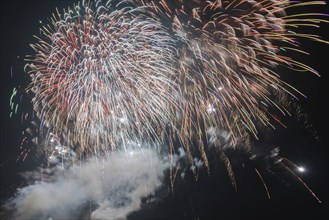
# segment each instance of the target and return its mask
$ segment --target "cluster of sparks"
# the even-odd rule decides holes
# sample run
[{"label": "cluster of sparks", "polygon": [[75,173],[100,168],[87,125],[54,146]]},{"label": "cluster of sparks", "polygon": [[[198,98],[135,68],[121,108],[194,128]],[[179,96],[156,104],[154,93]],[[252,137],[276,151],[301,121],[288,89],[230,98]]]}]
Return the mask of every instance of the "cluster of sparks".
[{"label": "cluster of sparks", "polygon": [[[193,154],[199,154],[205,167],[209,167],[208,157],[206,147],[211,144],[225,164],[234,183],[234,177],[230,162],[224,151],[224,145],[218,137],[219,130],[228,133],[226,146],[250,151],[249,138],[257,140],[259,129],[265,126],[274,127],[281,124],[280,115],[290,115],[289,109],[283,104],[286,97],[298,98],[302,94],[292,86],[283,81],[277,71],[278,67],[286,67],[295,71],[308,71],[318,75],[314,69],[285,55],[285,51],[307,53],[300,49],[296,40],[302,38],[326,43],[321,37],[311,34],[293,32],[302,26],[317,27],[320,22],[326,22],[324,14],[312,13],[286,15],[287,9],[312,5],[324,5],[325,1],[291,2],[287,0],[266,0],[258,1],[236,0],[229,1],[213,0],[206,1],[160,0],[110,0],[106,2],[96,0],[79,2],[73,7],[53,15],[48,25],[43,26],[40,35],[32,46],[36,54],[28,56],[26,69],[32,80],[27,90],[33,93],[33,108],[40,121],[40,135],[45,137],[46,142],[52,142],[55,135],[63,146],[67,146],[77,154],[78,158],[84,155],[97,155],[115,150],[124,150],[129,142],[142,143],[151,143],[155,146],[168,146],[169,154],[173,154],[176,144],[183,146],[191,163],[194,164]],[[54,150],[46,149],[52,154]]]}]

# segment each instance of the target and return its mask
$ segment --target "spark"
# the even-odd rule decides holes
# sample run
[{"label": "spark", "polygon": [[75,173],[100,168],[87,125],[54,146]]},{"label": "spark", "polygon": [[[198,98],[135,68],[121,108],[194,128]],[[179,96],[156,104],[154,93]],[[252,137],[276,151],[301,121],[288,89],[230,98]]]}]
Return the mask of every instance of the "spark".
[{"label": "spark", "polygon": [[307,170],[302,166],[298,166],[297,169],[300,173],[303,173]]}]

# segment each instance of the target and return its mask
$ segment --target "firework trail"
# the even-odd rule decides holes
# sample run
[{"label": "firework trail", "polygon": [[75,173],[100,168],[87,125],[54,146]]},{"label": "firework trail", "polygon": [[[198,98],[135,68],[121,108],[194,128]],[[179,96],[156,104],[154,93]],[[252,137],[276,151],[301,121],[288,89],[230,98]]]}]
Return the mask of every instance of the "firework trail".
[{"label": "firework trail", "polygon": [[[31,45],[36,54],[28,56],[26,69],[31,78],[31,83],[26,90],[33,96],[32,102],[36,116],[40,121],[37,137],[43,140],[41,149],[46,155],[50,163],[58,163],[59,157],[75,161],[120,151],[129,152],[132,148],[141,148],[146,145],[151,146],[158,151],[167,150],[172,163],[177,162],[175,155],[179,149],[183,149],[192,167],[205,166],[209,171],[209,155],[214,152],[225,164],[232,182],[235,186],[235,177],[226,150],[242,150],[250,154],[252,146],[249,141],[258,140],[258,132],[265,127],[285,126],[279,117],[292,114],[289,105],[290,101],[304,95],[291,85],[282,80],[278,69],[283,67],[290,71],[305,71],[319,75],[314,69],[285,55],[286,51],[308,54],[299,48],[298,39],[306,39],[326,43],[320,36],[306,33],[298,33],[298,27],[318,27],[319,23],[326,22],[325,14],[317,13],[293,14],[289,15],[285,12],[294,8],[316,5],[324,5],[325,1],[311,1],[306,3],[284,0],[247,1],[243,0],[224,1],[218,0],[203,1],[129,0],[119,1],[83,1],[66,10],[58,11],[43,28],[37,42]],[[171,177],[175,178],[175,173],[171,167]],[[196,156],[202,159],[197,161]]]},{"label": "firework trail", "polygon": [[315,13],[291,15],[286,15],[285,10],[294,7],[325,3],[321,1],[303,3],[284,1],[155,1],[131,1],[108,1],[105,5],[100,1],[84,1],[52,17],[51,24],[43,27],[42,34],[32,46],[37,53],[30,57],[28,67],[32,82],[28,89],[34,93],[33,103],[34,109],[41,120],[41,134],[46,134],[46,142],[50,141],[53,133],[77,153],[94,155],[124,147],[131,141],[140,143],[150,142],[170,145],[170,151],[174,152],[174,143],[181,143],[187,152],[192,164],[195,151],[200,154],[206,167],[208,167],[207,145],[212,144],[225,163],[233,180],[234,180],[229,161],[224,152],[224,146],[218,139],[218,133],[226,132],[229,143],[224,145],[234,148],[242,146],[246,151],[250,151],[249,138],[257,139],[258,130],[263,126],[273,127],[281,123],[280,115],[290,114],[289,110],[281,103],[288,96],[297,98],[298,92],[295,88],[281,80],[276,70],[281,66],[300,71],[309,71],[318,75],[312,68],[287,56],[283,55],[282,51],[291,50],[302,52],[295,39],[302,38],[325,42],[319,37],[311,34],[299,34],[287,29],[302,26],[316,26],[324,15]]}]

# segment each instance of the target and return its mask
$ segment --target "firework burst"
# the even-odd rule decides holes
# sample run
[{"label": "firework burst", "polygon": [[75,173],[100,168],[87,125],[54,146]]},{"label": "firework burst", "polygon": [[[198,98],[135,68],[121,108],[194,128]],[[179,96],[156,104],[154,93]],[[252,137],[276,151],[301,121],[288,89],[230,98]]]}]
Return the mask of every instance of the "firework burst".
[{"label": "firework burst", "polygon": [[[303,95],[296,89],[282,80],[277,67],[283,67],[297,71],[308,71],[318,75],[314,69],[285,55],[284,51],[293,51],[303,53],[296,40],[304,38],[327,43],[318,36],[311,34],[293,32],[300,26],[317,27],[318,23],[326,21],[323,14],[313,13],[286,15],[286,9],[311,5],[324,5],[324,1],[313,1],[305,3],[281,0],[247,1],[242,0],[228,1],[185,1],[127,0],[125,1],[109,1],[104,4],[100,1],[84,1],[67,10],[53,16],[49,25],[43,27],[42,34],[32,46],[36,54],[29,57],[28,72],[33,80],[28,89],[34,93],[33,103],[34,109],[41,121],[40,135],[45,135],[46,143],[51,142],[54,135],[64,145],[80,155],[97,155],[117,149],[124,149],[131,143],[139,145],[143,143],[151,143],[156,146],[168,145],[170,156],[178,149],[174,145],[183,145],[191,164],[195,163],[194,155],[199,154],[205,167],[209,168],[207,147],[212,146],[226,165],[233,183],[235,183],[230,161],[225,152],[225,148],[250,150],[249,139],[257,140],[259,129],[266,127],[285,126],[280,120],[280,115],[290,115],[289,108],[284,101]],[[53,149],[46,149],[51,153]]]},{"label": "firework burst", "polygon": [[41,121],[41,128],[46,129],[46,139],[50,140],[54,135],[62,139],[66,145],[74,146],[77,153],[96,154],[106,151],[113,150],[118,146],[124,146],[129,141],[139,142],[158,137],[158,130],[166,123],[170,121],[169,108],[173,106],[172,93],[177,89],[173,80],[176,73],[174,68],[175,58],[174,41],[160,23],[151,17],[146,17],[141,10],[125,7],[110,12],[111,4],[99,5],[100,3],[83,2],[77,5],[73,9],[53,17],[51,25],[43,27],[43,39],[38,38],[39,43],[32,45],[37,54],[31,59],[32,63],[28,67],[32,79],[32,83],[29,88],[35,95],[33,102],[34,108]]}]

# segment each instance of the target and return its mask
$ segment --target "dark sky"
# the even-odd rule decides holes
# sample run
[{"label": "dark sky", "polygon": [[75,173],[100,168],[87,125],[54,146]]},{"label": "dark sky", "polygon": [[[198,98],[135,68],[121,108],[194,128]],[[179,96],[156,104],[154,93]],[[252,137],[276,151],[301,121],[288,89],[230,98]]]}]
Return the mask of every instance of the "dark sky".
[{"label": "dark sky", "polygon": [[[187,181],[177,184],[175,193],[167,195],[162,195],[158,205],[147,207],[139,213],[135,213],[132,217],[158,219],[156,218],[234,219],[328,219],[328,213],[328,128],[328,109],[329,45],[306,42],[303,42],[303,49],[311,53],[309,57],[299,57],[299,59],[316,69],[323,76],[319,79],[310,73],[306,74],[292,73],[292,83],[305,94],[309,97],[300,101],[301,106],[308,115],[318,133],[319,139],[318,141],[303,127],[302,123],[288,119],[289,129],[278,129],[270,139],[275,139],[273,144],[279,145],[281,150],[280,154],[297,164],[305,166],[307,171],[300,176],[322,201],[322,205],[318,203],[302,185],[286,171],[270,173],[263,173],[272,198],[268,200],[262,184],[250,165],[245,168],[236,168],[237,174],[238,192],[234,191],[224,170],[220,167],[212,172],[210,176],[206,173],[200,175],[199,181]],[[1,86],[1,121],[0,146],[1,150],[0,165],[1,200],[13,190],[10,186],[18,182],[17,172],[29,169],[32,162],[16,162],[16,158],[20,151],[19,149],[21,126],[19,120],[9,118],[9,100],[13,87],[21,84],[24,63],[22,58],[32,52],[28,44],[34,41],[32,35],[38,33],[40,25],[39,20],[45,21],[57,7],[61,8],[71,5],[66,1],[1,1],[1,74],[0,78]],[[313,33],[328,37],[329,25],[324,23],[321,28]],[[329,13],[328,8],[318,8],[323,12]],[[10,78],[13,71],[14,78]]]}]

